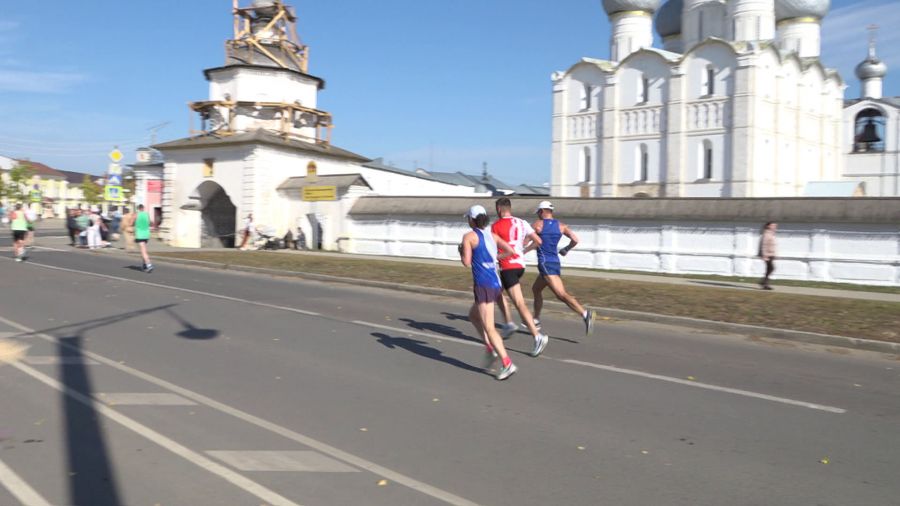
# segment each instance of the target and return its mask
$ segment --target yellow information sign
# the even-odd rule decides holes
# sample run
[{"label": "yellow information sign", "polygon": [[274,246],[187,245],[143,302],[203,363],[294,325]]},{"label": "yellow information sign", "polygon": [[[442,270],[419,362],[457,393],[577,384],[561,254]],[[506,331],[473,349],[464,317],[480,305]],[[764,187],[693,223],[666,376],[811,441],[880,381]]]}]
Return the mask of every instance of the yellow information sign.
[{"label": "yellow information sign", "polygon": [[308,186],[302,188],[302,201],[333,201],[337,200],[337,186]]}]

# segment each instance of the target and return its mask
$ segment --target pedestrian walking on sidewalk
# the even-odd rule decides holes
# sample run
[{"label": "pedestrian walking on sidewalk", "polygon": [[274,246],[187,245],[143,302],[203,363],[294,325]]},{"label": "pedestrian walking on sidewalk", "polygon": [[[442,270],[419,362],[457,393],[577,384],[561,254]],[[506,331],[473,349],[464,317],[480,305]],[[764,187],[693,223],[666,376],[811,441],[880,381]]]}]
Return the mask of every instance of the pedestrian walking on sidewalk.
[{"label": "pedestrian walking on sidewalk", "polygon": [[[529,243],[529,248],[540,247],[541,239],[528,222],[512,215],[512,207],[510,199],[506,197],[502,197],[495,202],[498,219],[491,227],[492,232],[508,243],[516,253],[500,260],[500,277],[502,286],[515,306],[524,324],[531,333],[534,339],[534,348],[530,355],[537,357],[542,353],[549,341],[549,337],[538,329],[534,323],[533,317],[523,296],[520,281],[525,271],[525,261],[524,256],[526,252],[525,241]],[[518,329],[518,325],[513,321],[511,307],[502,292],[498,302],[506,323],[502,327],[501,336],[505,339],[509,337]]]},{"label": "pedestrian walking on sidewalk", "polygon": [[77,217],[75,209],[66,209],[66,225],[68,232],[70,240],[70,246],[73,247],[77,245],[79,230],[78,224],[76,219]]},{"label": "pedestrian walking on sidewalk", "polygon": [[140,249],[142,260],[142,271],[150,273],[154,268],[150,260],[147,249],[151,234],[152,221],[143,204],[138,207],[131,220],[131,225],[134,231],[135,240]]},{"label": "pedestrian walking on sidewalk", "polygon": [[21,204],[16,204],[14,211],[11,212],[9,217],[14,243],[14,256],[17,262],[23,261],[26,257],[26,252],[25,243],[29,228],[30,221],[28,219],[27,215],[23,209]]},{"label": "pedestrian walking on sidewalk", "polygon": [[759,284],[763,290],[772,290],[770,283],[770,278],[775,270],[776,246],[776,239],[777,223],[773,222],[767,222],[762,228],[758,255],[765,263],[765,273]]},{"label": "pedestrian walking on sidewalk", "polygon": [[505,380],[518,370],[508,355],[501,337],[494,326],[494,305],[502,293],[502,288],[497,270],[498,248],[507,256],[516,253],[508,244],[487,228],[489,221],[486,210],[481,205],[473,205],[465,215],[472,230],[465,234],[458,248],[463,265],[472,269],[473,289],[475,300],[469,312],[469,319],[485,343],[486,362],[489,367],[497,357],[502,361],[502,366],[496,376],[496,380]]},{"label": "pedestrian walking on sidewalk", "polygon": [[[578,239],[568,226],[554,218],[554,205],[548,201],[541,201],[536,210],[539,219],[534,223],[533,228],[541,238],[541,246],[537,249],[538,267],[541,276],[534,283],[532,289],[534,297],[534,313],[535,323],[539,325],[543,302],[542,291],[549,286],[556,297],[581,317],[584,323],[586,335],[593,330],[593,310],[584,308],[573,296],[567,293],[561,278],[561,264],[559,256],[564,256],[578,244]],[[558,245],[563,235],[569,238],[569,244],[558,251]]]},{"label": "pedestrian walking on sidewalk", "polygon": [[242,239],[240,244],[239,249],[243,250],[248,247],[248,242],[254,232],[255,226],[252,213],[249,213],[244,221],[242,228]]}]

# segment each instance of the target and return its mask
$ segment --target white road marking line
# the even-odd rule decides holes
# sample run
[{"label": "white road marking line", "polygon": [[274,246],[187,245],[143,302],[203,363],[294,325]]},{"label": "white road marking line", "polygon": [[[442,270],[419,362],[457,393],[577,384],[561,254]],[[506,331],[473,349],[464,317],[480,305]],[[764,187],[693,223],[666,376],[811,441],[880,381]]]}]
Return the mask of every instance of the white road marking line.
[{"label": "white road marking line", "polygon": [[[105,275],[39,264],[31,264],[41,267],[147,285],[161,288],[200,294],[216,298],[310,315],[348,323],[352,323],[395,332],[419,335],[435,339],[447,340],[472,346],[482,346],[475,342],[453,337],[388,326],[380,324],[356,320],[350,321],[297,309],[220,295],[180,288]],[[845,409],[782,398],[765,394],[707,384],[699,384],[692,381],[633,370],[623,369],[604,365],[565,359],[554,358],[546,355],[541,355],[547,359],[569,364],[587,366],[610,371],[664,381],[751,397],[840,414],[847,413]],[[16,324],[12,326],[19,328]]]},{"label": "white road marking line", "polygon": [[[842,414],[847,413],[845,409],[790,399],[744,390],[698,382],[679,378],[654,374],[641,371],[575,360],[558,358],[542,355],[546,359],[568,364],[583,366],[624,374],[700,388],[760,399],[834,413]],[[394,332],[418,335],[433,339],[447,340],[467,345],[480,347],[484,345],[480,343],[459,338],[400,328],[357,320],[352,323]]]},{"label": "white road marking line", "polygon": [[92,398],[69,388],[58,381],[35,369],[20,362],[15,362],[11,365],[41,382],[80,403],[90,407],[111,420],[136,433],[207,471],[216,475],[262,500],[273,505],[286,506],[301,506],[296,503],[267,488],[188,448],[142,424],[104,405],[97,402]]},{"label": "white road marking line", "polygon": [[584,366],[613,372],[684,385],[692,387],[716,391],[792,405],[839,414],[847,413],[845,409],[790,399],[744,390],[720,386],[683,379],[605,365],[568,359],[552,359],[565,363]]},{"label": "white road marking line", "polygon": [[99,401],[109,405],[150,406],[185,406],[196,405],[196,403],[178,395],[170,393],[97,393],[93,396]]},{"label": "white road marking line", "polygon": [[337,473],[354,473],[360,471],[334,459],[313,451],[206,451],[207,454],[241,471],[260,472],[314,472]]},{"label": "white road marking line", "polygon": [[284,306],[248,300],[224,295],[155,283],[91,272],[54,266],[32,262],[28,262],[28,265],[55,270],[86,275],[119,281],[124,281],[136,284],[206,296],[213,298],[235,302],[291,312],[311,316],[322,316],[320,313]]},{"label": "white road marking line", "polygon": [[[479,506],[474,502],[374,463],[325,443],[278,425],[162,379],[107,358],[93,352],[79,349],[80,353],[109,366],[127,373],[209,407],[294,441],[349,464],[368,471],[372,473],[449,504],[460,506]],[[77,349],[71,345],[60,341],[55,338],[0,316],[0,322],[66,348]]]},{"label": "white road marking line", "polygon": [[0,483],[24,506],[51,506],[51,504],[40,495],[27,483],[23,480],[9,467],[4,462],[0,461]]},{"label": "white road marking line", "polygon": [[27,356],[22,358],[22,361],[31,365],[97,365],[99,362],[81,357],[55,356]]}]

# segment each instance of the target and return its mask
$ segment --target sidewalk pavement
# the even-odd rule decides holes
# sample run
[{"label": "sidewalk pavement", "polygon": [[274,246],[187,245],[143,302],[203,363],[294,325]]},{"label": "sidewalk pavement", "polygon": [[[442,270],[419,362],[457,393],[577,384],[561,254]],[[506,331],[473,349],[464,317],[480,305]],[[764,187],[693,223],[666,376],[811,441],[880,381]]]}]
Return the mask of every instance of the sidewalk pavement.
[{"label": "sidewalk pavement", "polygon": [[[723,289],[748,290],[758,291],[759,287],[755,284],[732,281],[727,278],[719,280],[695,279],[680,277],[634,273],[627,273],[571,268],[566,268],[563,276],[665,284]],[[900,302],[900,294],[824,288],[777,285],[776,290],[781,293],[888,302]],[[313,251],[276,250],[268,253],[275,254],[289,254],[365,260],[374,260],[448,266],[459,266],[459,261],[423,258],[386,256]],[[154,252],[230,251],[235,252],[239,251],[231,248],[206,248],[199,250],[172,247],[158,241],[154,241],[150,243],[151,256]],[[51,237],[40,243],[53,247],[67,246],[67,239]],[[105,251],[125,254],[121,241]],[[527,271],[536,275],[538,269],[534,266],[528,266]]]}]

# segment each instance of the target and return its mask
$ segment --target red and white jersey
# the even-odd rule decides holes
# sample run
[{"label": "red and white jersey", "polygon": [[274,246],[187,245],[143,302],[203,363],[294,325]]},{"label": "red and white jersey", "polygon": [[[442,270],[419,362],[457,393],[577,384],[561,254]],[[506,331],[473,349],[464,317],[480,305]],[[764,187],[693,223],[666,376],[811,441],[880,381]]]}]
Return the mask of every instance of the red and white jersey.
[{"label": "red and white jersey", "polygon": [[500,270],[521,269],[525,268],[524,253],[524,242],[527,236],[534,232],[530,224],[524,220],[512,216],[501,218],[492,225],[492,232],[496,234],[510,245],[517,254],[500,260]]}]

